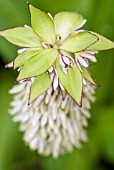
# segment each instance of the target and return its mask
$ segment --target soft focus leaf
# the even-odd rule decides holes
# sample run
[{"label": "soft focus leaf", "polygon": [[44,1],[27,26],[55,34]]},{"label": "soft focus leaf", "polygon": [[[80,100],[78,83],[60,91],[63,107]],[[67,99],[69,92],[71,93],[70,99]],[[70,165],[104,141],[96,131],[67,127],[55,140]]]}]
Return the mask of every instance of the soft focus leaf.
[{"label": "soft focus leaf", "polygon": [[71,52],[79,52],[85,49],[93,44],[98,41],[98,40],[97,36],[96,36],[89,32],[85,31],[83,32],[79,32],[73,35],[65,40],[60,47],[60,49],[65,50]]},{"label": "soft focus leaf", "polygon": [[33,101],[39,96],[47,90],[51,84],[51,79],[49,77],[48,73],[44,73],[43,75],[36,77],[34,82],[33,83],[31,87],[30,99],[29,103],[31,103]]},{"label": "soft focus leaf", "polygon": [[0,31],[0,36],[4,37],[6,39],[10,42],[14,44],[15,45],[23,47],[36,47],[41,46],[38,38],[35,34],[31,28],[20,27],[16,27],[16,28],[9,29],[2,31]]},{"label": "soft focus leaf", "polygon": [[98,85],[97,85],[90,74],[88,69],[82,66],[81,68],[82,70],[82,77],[84,78],[92,84],[96,86],[100,86]]},{"label": "soft focus leaf", "polygon": [[30,4],[29,3],[29,7],[31,15],[31,24],[33,28],[33,29],[37,35],[41,37],[43,41],[46,41],[52,44],[54,44],[55,40],[55,31],[54,24],[50,16],[49,16],[44,12],[34,7]]},{"label": "soft focus leaf", "polygon": [[61,12],[55,15],[54,19],[56,34],[60,34],[62,36],[62,40],[63,40],[71,33],[79,27],[83,20],[83,17],[79,14],[76,12]]},{"label": "soft focus leaf", "polygon": [[93,51],[107,50],[108,49],[114,48],[114,42],[113,42],[106,38],[96,33],[92,32],[94,34],[99,38],[99,41],[88,48],[88,50]]},{"label": "soft focus leaf", "polygon": [[27,61],[38,53],[39,53],[39,52],[41,48],[40,47],[38,48],[32,48],[20,54],[15,58],[14,63],[14,69],[21,66],[22,65],[24,65]]},{"label": "soft focus leaf", "polygon": [[56,67],[59,78],[61,83],[71,96],[77,103],[80,107],[81,106],[81,102],[82,90],[82,77],[80,72],[76,64],[75,64],[73,68],[69,67],[68,69],[68,73],[67,75],[62,71],[62,67],[60,65],[59,58],[56,63]]},{"label": "soft focus leaf", "polygon": [[58,51],[54,49],[44,49],[40,51],[37,55],[32,58],[27,62],[26,63],[20,71],[19,75],[17,80],[19,81],[23,79],[31,77],[40,75],[47,71],[54,62],[56,60],[58,53]]}]

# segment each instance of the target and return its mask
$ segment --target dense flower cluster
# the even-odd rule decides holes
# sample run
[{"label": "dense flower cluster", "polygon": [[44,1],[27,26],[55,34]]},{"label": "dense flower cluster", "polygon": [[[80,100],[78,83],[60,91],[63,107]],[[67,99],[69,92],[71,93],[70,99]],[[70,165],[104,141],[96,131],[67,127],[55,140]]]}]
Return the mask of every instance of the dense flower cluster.
[{"label": "dense flower cluster", "polygon": [[[52,83],[48,90],[36,99],[33,103],[28,106],[29,94],[32,81],[30,80],[23,82],[19,83],[19,84],[14,86],[10,91],[11,94],[13,94],[13,102],[11,102],[11,107],[10,114],[13,115],[13,121],[20,123],[20,129],[24,134],[24,140],[29,147],[33,150],[37,150],[40,154],[45,155],[52,154],[56,158],[61,154],[72,151],[73,147],[81,148],[81,141],[87,141],[86,133],[84,128],[88,125],[87,119],[91,116],[89,112],[90,108],[90,102],[94,100],[94,87],[87,83],[83,86],[83,93],[82,108],[80,108],[70,96],[68,92],[64,98],[61,94],[61,87],[56,85],[56,90],[55,90],[55,85]],[[54,78],[54,83],[58,81]]]}]

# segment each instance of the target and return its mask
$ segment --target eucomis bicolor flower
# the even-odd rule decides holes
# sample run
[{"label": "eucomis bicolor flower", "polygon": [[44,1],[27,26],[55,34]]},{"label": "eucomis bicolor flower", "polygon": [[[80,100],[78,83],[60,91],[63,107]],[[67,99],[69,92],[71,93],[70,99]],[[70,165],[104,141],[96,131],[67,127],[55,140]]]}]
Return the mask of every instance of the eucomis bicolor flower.
[{"label": "eucomis bicolor flower", "polygon": [[24,141],[31,147],[29,148],[37,150],[40,154],[49,155],[51,152],[55,158],[60,154],[72,150],[73,146],[80,147],[80,141],[86,140],[86,134],[84,128],[87,124],[87,120],[90,116],[89,112],[90,106],[90,101],[94,101],[94,88],[98,86],[93,79],[89,71],[90,62],[97,62],[95,54],[102,50],[114,48],[114,43],[111,41],[95,32],[81,29],[81,27],[87,22],[78,12],[59,12],[54,17],[34,7],[28,2],[31,18],[31,26],[18,27],[0,31],[0,35],[10,42],[20,47],[18,54],[14,61],[5,66],[8,67],[13,67],[14,69],[18,69],[19,74],[17,78],[17,85],[9,91],[14,95],[14,99],[11,104],[12,108],[9,112],[14,116],[14,120],[20,122],[20,128],[24,133]]}]

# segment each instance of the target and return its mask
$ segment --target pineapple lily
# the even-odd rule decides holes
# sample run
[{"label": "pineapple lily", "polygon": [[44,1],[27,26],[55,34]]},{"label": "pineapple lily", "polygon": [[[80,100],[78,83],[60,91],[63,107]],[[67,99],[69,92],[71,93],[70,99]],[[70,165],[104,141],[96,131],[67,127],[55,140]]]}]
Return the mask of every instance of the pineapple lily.
[{"label": "pineapple lily", "polygon": [[31,149],[36,150],[41,154],[46,155],[52,154],[55,158],[64,152],[72,150],[73,146],[80,147],[80,142],[87,139],[85,130],[83,126],[87,126],[87,120],[90,116],[89,112],[90,106],[90,102],[94,100],[94,90],[95,86],[99,87],[92,78],[88,70],[90,62],[96,62],[95,54],[99,51],[114,48],[114,43],[106,38],[94,32],[80,29],[85,23],[86,21],[81,15],[76,12],[61,12],[56,14],[54,18],[49,14],[47,14],[28,3],[31,16],[31,26],[18,27],[2,31],[0,31],[0,35],[12,43],[22,48],[18,51],[18,55],[13,62],[7,65],[7,67],[13,66],[14,70],[18,68],[19,74],[17,78],[18,84],[11,89],[10,93],[14,95],[14,99],[11,104],[12,108],[10,112],[14,117],[14,121],[20,121],[20,130],[24,132],[24,139]]}]

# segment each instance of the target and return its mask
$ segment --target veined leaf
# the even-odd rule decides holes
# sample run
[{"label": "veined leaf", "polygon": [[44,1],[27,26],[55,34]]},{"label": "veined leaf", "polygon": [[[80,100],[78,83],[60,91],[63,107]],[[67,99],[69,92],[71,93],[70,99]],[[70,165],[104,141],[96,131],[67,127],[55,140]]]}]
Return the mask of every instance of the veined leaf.
[{"label": "veined leaf", "polygon": [[82,77],[84,78],[92,84],[98,87],[102,87],[100,85],[96,84],[92,77],[91,76],[87,68],[86,68],[82,66],[81,68],[82,70]]},{"label": "veined leaf", "polygon": [[40,75],[47,71],[54,62],[56,59],[58,55],[58,51],[54,49],[50,48],[52,49],[44,49],[40,51],[37,55],[33,57],[29,60],[26,63],[22,68],[20,71],[19,75],[17,79],[17,81],[19,81],[23,79],[32,77]]},{"label": "veined leaf", "polygon": [[56,34],[60,34],[62,36],[62,40],[63,40],[71,33],[79,27],[83,21],[83,17],[79,14],[76,12],[61,12],[57,14],[56,14],[54,18],[54,19]]},{"label": "veined leaf", "polygon": [[95,34],[99,39],[99,41],[89,47],[87,50],[94,51],[106,50],[109,49],[114,48],[114,42],[113,42],[106,38],[94,32],[91,33]]},{"label": "veined leaf", "polygon": [[9,29],[2,31],[0,31],[0,36],[4,37],[6,39],[10,42],[14,44],[15,45],[22,47],[36,47],[41,46],[39,39],[35,34],[33,30],[30,28],[21,27],[17,27],[15,28]]},{"label": "veined leaf", "polygon": [[91,45],[98,41],[98,37],[97,36],[92,34],[92,33],[85,31],[81,32],[79,32],[75,34],[74,34],[70,37],[68,38],[64,41],[63,42],[60,47],[60,49],[65,50],[69,52],[79,52],[85,49]]},{"label": "veined leaf", "polygon": [[55,42],[55,31],[54,24],[50,16],[49,16],[44,12],[34,7],[30,4],[29,3],[29,7],[31,15],[31,24],[33,29],[37,35],[41,37],[43,41],[47,41],[49,43],[54,44]]},{"label": "veined leaf", "polygon": [[34,100],[48,89],[51,84],[51,78],[50,80],[49,76],[47,72],[43,74],[35,78],[35,79],[32,85],[31,84],[31,88],[30,97],[29,104],[34,101]]},{"label": "veined leaf", "polygon": [[14,63],[14,69],[16,69],[16,68],[21,66],[25,64],[28,60],[37,54],[38,54],[41,49],[41,47],[37,48],[32,48],[20,54],[15,58]]},{"label": "veined leaf", "polygon": [[63,72],[61,67],[60,64],[59,59],[57,59],[56,63],[56,67],[59,78],[61,83],[67,91],[71,96],[77,103],[80,107],[81,105],[82,89],[82,76],[76,64],[75,63],[73,68],[68,67],[70,68],[68,68],[68,73],[67,75]]}]

